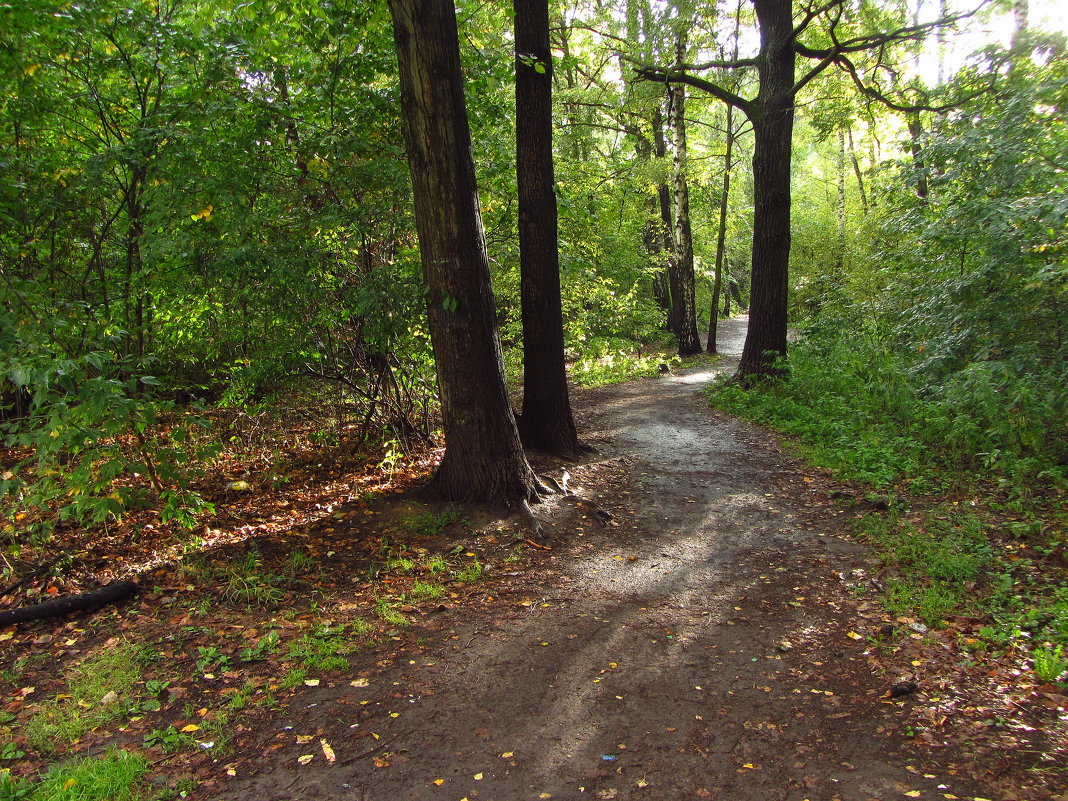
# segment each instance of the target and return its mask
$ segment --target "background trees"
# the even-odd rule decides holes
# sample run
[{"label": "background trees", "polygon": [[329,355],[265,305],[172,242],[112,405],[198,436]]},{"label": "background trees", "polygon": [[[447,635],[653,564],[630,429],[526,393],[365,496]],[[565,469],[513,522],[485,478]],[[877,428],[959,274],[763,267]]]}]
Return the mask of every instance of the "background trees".
[{"label": "background trees", "polygon": [[[2,396],[11,436],[40,457],[6,473],[4,488],[23,493],[47,476],[62,495],[71,480],[87,488],[70,514],[109,515],[141,500],[109,491],[119,473],[135,484],[150,472],[137,452],[166,454],[176,468],[144,491],[177,493],[175,510],[196,508],[176,475],[197,457],[176,425],[165,439],[120,447],[125,459],[102,459],[122,431],[161,432],[155,421],[186,410],[193,397],[224,407],[331,404],[335,432],[352,429],[357,443],[410,450],[436,440],[436,400],[423,279],[404,147],[392,28],[384,3],[217,0],[68,4],[33,0],[0,11],[0,163],[9,179],[0,189]],[[755,338],[743,370],[774,369],[790,324],[849,336],[819,356],[825,363],[869,365],[863,381],[875,384],[890,375],[931,401],[970,411],[956,430],[975,459],[1027,465],[1048,474],[1060,453],[1039,416],[1064,415],[1053,388],[1064,377],[1063,43],[1027,30],[969,62],[942,57],[942,84],[929,64],[939,45],[910,9],[873,2],[857,13],[835,4],[793,6],[782,0],[700,7],[629,0],[614,6],[550,6],[548,59],[538,80],[551,80],[562,342],[573,376],[600,376],[640,366],[638,348],[688,346],[677,318],[668,333],[668,307],[685,294],[665,278],[679,263],[680,210],[689,205],[696,309],[712,308],[717,264],[722,300],[753,302]],[[459,39],[473,149],[506,373],[519,383],[523,329],[513,19],[498,7],[460,4]],[[664,83],[637,80],[637,64],[663,67],[646,75],[695,88],[673,117]],[[969,99],[960,108],[931,112],[949,96]],[[721,75],[709,94],[700,65]],[[750,114],[728,116],[723,98]],[[673,201],[682,184],[689,204]]]}]

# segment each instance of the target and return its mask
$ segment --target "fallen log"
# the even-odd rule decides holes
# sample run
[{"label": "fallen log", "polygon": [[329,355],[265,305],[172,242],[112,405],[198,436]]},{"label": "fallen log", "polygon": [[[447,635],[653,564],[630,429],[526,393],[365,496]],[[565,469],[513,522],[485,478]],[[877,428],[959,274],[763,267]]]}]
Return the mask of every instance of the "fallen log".
[{"label": "fallen log", "polygon": [[140,589],[135,581],[116,581],[98,589],[83,593],[50,600],[39,604],[0,612],[0,628],[24,622],[61,616],[73,612],[90,612],[108,604],[115,603],[136,593]]}]

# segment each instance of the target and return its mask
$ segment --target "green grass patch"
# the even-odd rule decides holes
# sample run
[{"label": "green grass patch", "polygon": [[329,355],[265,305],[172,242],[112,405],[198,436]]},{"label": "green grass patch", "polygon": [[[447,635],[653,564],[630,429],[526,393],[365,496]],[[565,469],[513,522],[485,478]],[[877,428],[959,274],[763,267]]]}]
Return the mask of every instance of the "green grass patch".
[{"label": "green grass patch", "polygon": [[67,681],[69,698],[57,698],[44,702],[25,725],[23,731],[31,747],[43,753],[53,753],[62,746],[78,740],[86,733],[130,711],[136,702],[135,688],[142,672],[142,649],[130,643],[122,643],[113,647],[108,647],[83,661],[70,672]]},{"label": "green grass patch", "polygon": [[7,775],[0,777],[0,799],[24,799],[28,801],[134,801],[144,797],[145,784],[144,778],[149,766],[148,761],[139,755],[117,749],[100,758],[90,757],[51,768],[38,783],[20,782]]}]

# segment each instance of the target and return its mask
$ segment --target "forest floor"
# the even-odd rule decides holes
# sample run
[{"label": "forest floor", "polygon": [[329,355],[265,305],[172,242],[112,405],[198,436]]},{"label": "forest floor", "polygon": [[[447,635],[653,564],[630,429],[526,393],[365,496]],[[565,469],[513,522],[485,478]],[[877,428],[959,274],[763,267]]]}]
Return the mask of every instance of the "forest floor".
[{"label": "forest floor", "polygon": [[[152,675],[171,678],[158,692],[164,706],[85,734],[79,749],[99,753],[106,743],[150,748],[160,783],[196,799],[317,799],[518,801],[522,799],[687,799],[865,801],[872,799],[1065,799],[1066,699],[1052,688],[1031,685],[1008,654],[982,662],[963,647],[968,620],[935,632],[908,618],[891,619],[878,604],[878,568],[867,548],[852,537],[852,520],[874,510],[819,470],[805,466],[767,431],[712,410],[700,391],[716,372],[732,369],[744,335],[745,318],[722,323],[719,362],[650,379],[580,392],[574,398],[580,430],[597,453],[567,467],[575,497],[551,499],[535,510],[545,532],[535,547],[519,529],[491,516],[427,527],[446,518],[409,491],[380,502],[352,495],[323,507],[318,520],[261,534],[258,559],[278,565],[295,546],[306,549],[318,578],[282,586],[282,598],[265,609],[219,597],[220,572],[248,549],[236,541],[214,553],[215,574],[165,565],[156,572],[156,589],[128,608],[83,621],[26,626],[5,636],[23,658],[13,673],[11,653],[0,657],[13,690],[5,706],[26,772],[44,764],[24,739],[36,706],[63,687],[59,665],[98,646],[127,641],[156,644]],[[305,659],[292,643],[323,652],[386,600],[388,612],[347,660],[348,669]],[[413,581],[448,563],[441,597],[421,596]],[[543,459],[536,468],[559,479],[565,464]],[[263,639],[272,630],[290,645],[288,654]]]}]

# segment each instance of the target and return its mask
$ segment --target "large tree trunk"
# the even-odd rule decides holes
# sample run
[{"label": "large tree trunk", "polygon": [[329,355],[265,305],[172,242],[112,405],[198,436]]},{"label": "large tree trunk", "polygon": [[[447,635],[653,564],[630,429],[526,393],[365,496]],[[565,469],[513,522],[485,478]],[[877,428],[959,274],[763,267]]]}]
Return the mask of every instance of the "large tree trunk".
[{"label": "large tree trunk", "polygon": [[566,458],[573,458],[580,448],[570,406],[565,365],[558,248],[557,210],[552,145],[552,58],[550,50],[548,0],[515,0],[517,141],[518,223],[521,271],[521,297],[524,357],[524,399],[518,427],[524,444]]},{"label": "large tree trunk", "polygon": [[442,497],[453,500],[522,502],[535,497],[535,479],[524,455],[505,387],[502,353],[496,324],[485,239],[479,208],[462,81],[454,4],[449,0],[390,0],[398,58],[408,156],[412,175],[416,222],[428,295],[428,316],[441,396],[446,452],[431,485]]},{"label": "large tree trunk", "polygon": [[[712,299],[710,307],[710,317],[706,347],[706,352],[710,354],[718,353],[717,345],[719,305],[723,284],[723,265],[725,253],[726,227],[731,177],[733,149],[735,134],[733,127],[733,107],[728,105],[726,109],[726,135],[724,159],[724,171],[720,201]],[[729,310],[729,291],[725,307]]]},{"label": "large tree trunk", "polygon": [[754,130],[753,170],[755,186],[752,278],[748,332],[738,370],[739,378],[776,373],[775,360],[787,352],[787,300],[791,202],[790,174],[792,134],[794,114],[792,91],[794,82],[795,60],[790,0],[754,0],[761,40],[758,62],[760,89],[750,115]]},{"label": "large tree trunk", "polygon": [[[675,256],[669,276],[671,288],[672,314],[676,326],[674,330],[678,341],[678,352],[680,356],[689,356],[700,352],[701,348],[696,321],[694,261],[687,177],[687,144],[685,114],[686,86],[679,84],[670,87],[672,128],[675,142],[674,167],[675,233]],[[679,50],[685,52],[684,39],[680,36]]]}]

